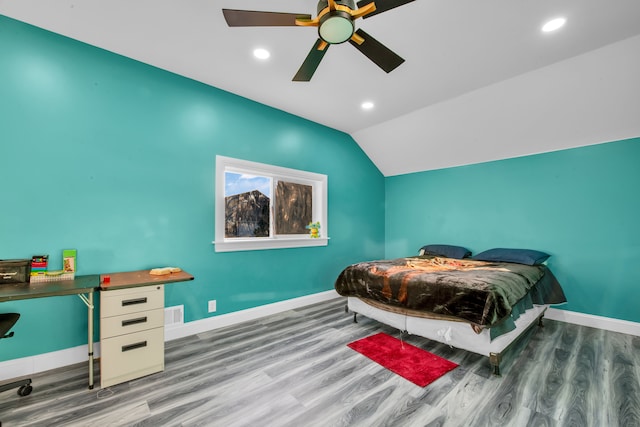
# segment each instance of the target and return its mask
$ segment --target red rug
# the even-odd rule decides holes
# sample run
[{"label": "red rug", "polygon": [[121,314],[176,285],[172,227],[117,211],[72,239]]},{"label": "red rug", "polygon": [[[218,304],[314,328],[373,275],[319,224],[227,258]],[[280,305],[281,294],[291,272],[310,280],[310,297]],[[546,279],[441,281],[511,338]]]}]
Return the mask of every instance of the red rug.
[{"label": "red rug", "polygon": [[458,366],[457,364],[383,333],[380,333],[352,342],[348,346],[386,368],[419,386],[424,387]]}]

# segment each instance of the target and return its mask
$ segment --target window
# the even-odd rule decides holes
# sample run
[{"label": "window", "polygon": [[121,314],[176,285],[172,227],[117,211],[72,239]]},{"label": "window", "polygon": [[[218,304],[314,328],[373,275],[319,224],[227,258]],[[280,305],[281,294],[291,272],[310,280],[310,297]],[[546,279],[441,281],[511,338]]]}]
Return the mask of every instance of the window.
[{"label": "window", "polygon": [[[220,156],[216,156],[215,241],[215,251],[220,252],[313,246],[326,246],[328,242],[327,211],[327,176],[319,174]],[[310,223],[320,223],[319,237],[312,238],[308,227]]]}]

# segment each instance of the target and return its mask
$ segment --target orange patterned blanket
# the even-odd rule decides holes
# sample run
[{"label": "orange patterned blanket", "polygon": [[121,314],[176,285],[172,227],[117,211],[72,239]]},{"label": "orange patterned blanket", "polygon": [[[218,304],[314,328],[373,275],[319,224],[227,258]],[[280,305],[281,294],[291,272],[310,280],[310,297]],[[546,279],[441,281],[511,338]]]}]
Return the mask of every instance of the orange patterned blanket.
[{"label": "orange patterned blanket", "polygon": [[336,280],[335,287],[339,295],[366,298],[396,307],[422,311],[455,318],[483,327],[491,327],[509,316],[515,304],[526,296],[531,297],[534,304],[552,304],[566,302],[561,287],[549,269],[543,265],[531,266],[512,263],[503,263],[424,256],[365,262],[352,265],[344,269]]}]

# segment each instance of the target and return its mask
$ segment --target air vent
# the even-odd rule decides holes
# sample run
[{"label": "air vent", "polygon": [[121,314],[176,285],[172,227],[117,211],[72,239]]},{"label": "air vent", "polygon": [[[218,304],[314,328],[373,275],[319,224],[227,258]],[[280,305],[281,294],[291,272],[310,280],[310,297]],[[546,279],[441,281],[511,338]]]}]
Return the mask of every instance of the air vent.
[{"label": "air vent", "polygon": [[164,319],[165,319],[164,323],[165,327],[170,326],[179,325],[184,323],[184,305],[178,305],[180,306],[166,307],[164,313]]}]

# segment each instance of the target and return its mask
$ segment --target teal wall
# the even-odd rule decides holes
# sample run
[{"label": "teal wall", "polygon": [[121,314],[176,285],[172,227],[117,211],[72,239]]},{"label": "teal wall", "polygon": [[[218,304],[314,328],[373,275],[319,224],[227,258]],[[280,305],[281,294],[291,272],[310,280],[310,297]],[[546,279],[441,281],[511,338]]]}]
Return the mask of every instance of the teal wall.
[{"label": "teal wall", "polygon": [[[179,266],[196,276],[194,281],[166,286],[166,304],[184,304],[186,322],[208,317],[207,300],[217,299],[217,315],[329,290],[341,269],[349,263],[384,256],[384,177],[348,135],[231,94],[52,33],[0,16],[0,240],[0,259],[29,258],[35,254],[49,254],[52,269],[61,269],[61,249],[77,248],[79,275],[136,270],[169,265]],[[214,170],[216,154],[328,175],[329,246],[323,247],[224,253],[214,252]],[[86,308],[76,296],[1,303],[0,310],[23,313],[13,339],[0,343],[0,361],[58,350],[86,344]]]},{"label": "teal wall", "polygon": [[[464,244],[476,253],[492,247],[528,247],[551,252],[549,264],[565,288],[569,302],[563,309],[640,322],[636,301],[640,300],[640,228],[637,221],[640,206],[636,188],[640,181],[640,138],[482,164],[384,178],[348,135],[179,76],[140,63],[0,16],[0,259],[23,258],[48,252],[53,268],[61,268],[61,249],[77,248],[80,275],[176,265],[195,275],[196,281],[166,286],[167,305],[185,304],[186,322],[207,317],[206,301],[217,299],[218,315],[332,289],[335,277],[345,265],[359,260],[410,255],[425,243]],[[326,247],[225,253],[214,253],[214,167],[216,154],[325,174],[329,177],[330,244]],[[0,310],[23,313],[13,338],[0,344],[0,361],[58,350],[86,344],[86,308],[76,296],[1,303]]]},{"label": "teal wall", "polygon": [[413,254],[424,244],[441,243],[466,246],[475,253],[494,247],[528,248],[546,251],[552,255],[548,264],[563,286],[569,302],[562,309],[636,322],[640,322],[640,221],[640,200],[638,189],[640,182],[640,138],[474,165],[397,176],[386,178],[386,257],[397,257]]}]

